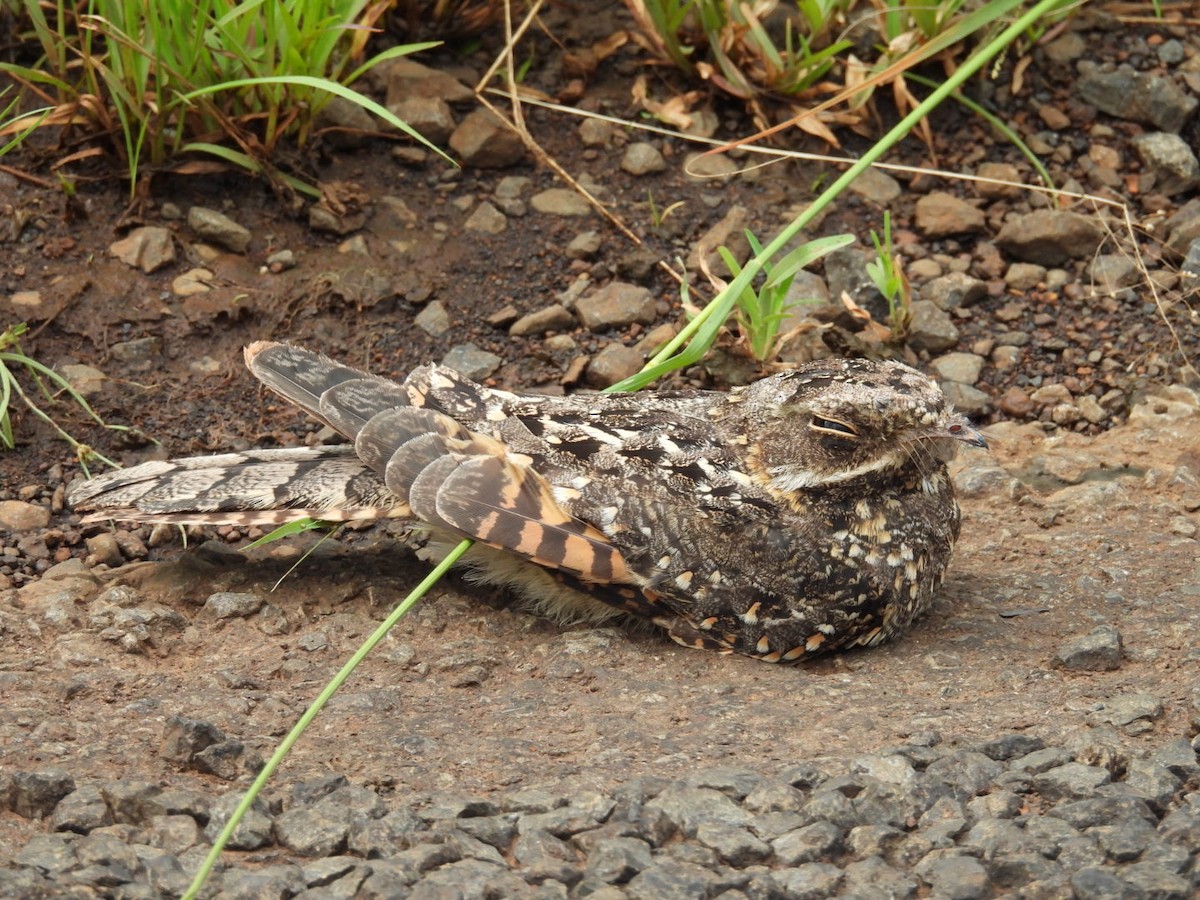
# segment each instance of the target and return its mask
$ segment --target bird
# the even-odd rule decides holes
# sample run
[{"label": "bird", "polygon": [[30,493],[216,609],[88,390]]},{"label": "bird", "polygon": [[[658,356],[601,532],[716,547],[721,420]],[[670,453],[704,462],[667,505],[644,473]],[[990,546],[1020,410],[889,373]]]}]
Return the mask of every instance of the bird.
[{"label": "bird", "polygon": [[425,559],[440,561],[464,538],[474,543],[460,562],[468,579],[509,589],[532,610],[560,621],[600,623],[620,618],[648,621],[684,646],[790,664],[832,651],[874,646],[903,632],[932,605],[959,535],[961,516],[947,464],[962,446],[987,447],[985,436],[949,404],[934,379],[898,361],[822,359],[725,391],[691,390],[556,396],[516,393],[480,385],[439,364],[420,365],[402,383],[346,366],[318,352],[285,343],[259,341],[244,349],[247,368],[263,384],[343,436],[347,443],[298,448],[266,449],[143,463],[73,484],[67,499],[85,520],[271,526],[308,518],[332,522],[406,519]]}]

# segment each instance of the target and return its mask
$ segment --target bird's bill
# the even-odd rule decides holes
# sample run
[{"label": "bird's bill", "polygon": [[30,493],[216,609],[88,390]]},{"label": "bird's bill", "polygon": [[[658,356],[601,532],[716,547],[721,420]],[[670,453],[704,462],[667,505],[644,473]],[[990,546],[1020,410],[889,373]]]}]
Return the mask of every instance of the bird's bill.
[{"label": "bird's bill", "polygon": [[987,449],[988,444],[985,436],[962,416],[955,416],[945,428],[944,434],[970,446]]}]

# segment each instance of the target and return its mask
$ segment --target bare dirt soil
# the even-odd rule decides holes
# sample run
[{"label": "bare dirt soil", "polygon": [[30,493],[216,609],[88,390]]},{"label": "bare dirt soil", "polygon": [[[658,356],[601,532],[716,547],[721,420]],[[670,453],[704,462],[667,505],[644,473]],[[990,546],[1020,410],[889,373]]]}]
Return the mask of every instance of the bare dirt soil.
[{"label": "bare dirt soil", "polygon": [[[792,669],[680,648],[653,633],[562,628],[520,612],[490,607],[453,585],[437,591],[366,661],[297,747],[278,780],[281,785],[333,772],[397,793],[506,791],[534,786],[608,789],[640,773],[674,777],[722,763],[770,771],[811,757],[868,752],[933,729],[950,741],[971,742],[1014,731],[1049,740],[1115,720],[1132,750],[1194,733],[1200,657],[1200,565],[1195,538],[1174,532],[1180,522],[1195,522],[1200,488],[1189,474],[1200,461],[1200,407],[1193,398],[1140,406],[1133,423],[1096,438],[1047,439],[1036,425],[999,428],[993,460],[980,453],[960,465],[959,482],[981,497],[965,499],[966,526],[956,564],[934,611],[904,641]],[[20,770],[66,767],[78,779],[130,778],[224,794],[230,782],[185,768],[161,754],[172,715],[207,721],[246,746],[237,782],[257,757],[266,757],[326,681],[416,580],[421,570],[380,541],[317,555],[273,589],[301,547],[280,547],[249,561],[229,551],[199,548],[175,562],[140,564],[96,578],[86,572],[38,582],[7,597],[0,618],[4,636],[0,736],[5,766]],[[1056,649],[1103,623],[1119,628],[1125,657],[1116,672],[1069,672],[1055,666]],[[250,617],[218,620],[201,606],[214,591],[251,592],[268,605]],[[1128,724],[1120,717],[1130,694],[1149,694],[1163,704],[1161,716]],[[41,825],[7,814],[0,817],[0,847],[17,848]]]},{"label": "bare dirt soil", "polygon": [[[331,772],[404,795],[446,790],[488,793],[556,783],[606,788],[643,774],[672,776],[721,762],[771,771],[810,757],[869,751],[930,730],[962,743],[1014,730],[1056,740],[1077,729],[1113,721],[1133,749],[1196,733],[1200,679],[1200,410],[1194,393],[1174,385],[1179,350],[1149,302],[1097,305],[1079,260],[1075,293],[1009,290],[1000,277],[963,327],[962,350],[1001,329],[1026,325],[1034,338],[1016,373],[988,369],[980,386],[994,401],[1025,371],[1045,383],[1082,378],[1095,395],[1115,387],[1128,398],[1120,413],[1079,433],[1053,425],[1048,406],[1015,416],[988,408],[992,451],[967,454],[957,463],[965,518],[959,552],[937,606],[907,638],[891,646],[790,668],[678,648],[653,631],[561,628],[452,580],[438,587],[360,668],[296,748],[277,781],[283,785]],[[576,327],[572,352],[496,328],[486,318],[509,304],[522,313],[545,307],[585,271],[599,284],[616,274],[654,290],[662,323],[680,318],[677,288],[647,261],[680,255],[736,203],[750,208],[755,232],[768,235],[829,171],[815,164],[790,164],[726,182],[694,182],[681,172],[682,146],[668,140],[668,171],[647,182],[618,171],[619,147],[583,149],[572,121],[533,110],[529,126],[553,155],[608,186],[608,200],[647,241],[637,250],[599,219],[510,213],[503,234],[468,232],[464,220],[506,173],[532,178],[530,192],[557,185],[551,173],[529,161],[507,172],[400,165],[383,145],[333,153],[319,165],[322,181],[355,183],[368,198],[400,197],[408,209],[378,202],[355,247],[288,217],[267,190],[239,178],[159,178],[152,203],[128,216],[120,187],[85,183],[74,202],[0,172],[4,203],[26,223],[4,247],[1,292],[40,291],[43,303],[24,347],[48,365],[93,364],[109,377],[92,401],[104,418],[136,426],[163,446],[101,432],[64,404],[55,408],[68,428],[123,461],[316,440],[317,428],[262,393],[239,365],[240,347],[254,339],[288,339],[392,376],[468,342],[503,357],[493,382],[557,390],[572,357],[640,337],[641,325],[600,336]],[[426,570],[381,534],[360,531],[324,545],[285,578],[314,536],[237,554],[238,532],[181,553],[172,534],[118,533],[123,567],[88,566],[87,530],[61,505],[64,484],[79,472],[64,444],[30,415],[16,415],[17,452],[0,455],[0,496],[52,509],[49,527],[0,539],[0,770],[68,769],[79,782],[124,778],[190,787],[215,795],[244,784],[328,679]],[[1059,105],[1072,122],[1056,172],[1067,175],[1086,153],[1095,117],[1072,100],[1069,74],[1048,63],[1025,72],[1025,88],[1003,110],[1029,134],[1045,130],[1035,110]],[[214,775],[162,755],[173,715],[210,722],[244,749]],[[109,256],[106,248],[129,224],[162,223],[174,231],[183,259],[160,273],[145,276]],[[940,166],[1020,158],[959,110],[947,109],[937,123]],[[222,207],[254,233],[250,255],[208,252],[166,205]],[[1119,670],[1075,673],[1054,665],[1059,647],[1103,624],[1117,626],[1125,648]],[[980,263],[995,256],[984,240],[922,239],[912,229],[913,194],[892,207],[909,256]],[[589,88],[589,102],[628,115],[633,53]],[[824,232],[880,228],[881,208],[850,197],[822,225]],[[1140,31],[1091,32],[1095,55],[1125,58],[1159,32],[1147,25]],[[47,825],[0,810],[0,857],[9,856]],[[1042,342],[1041,333],[1085,348],[1103,332],[1114,366],[1103,371]],[[219,618],[203,604],[219,590],[252,594],[264,605],[244,616]],[[187,299],[172,294],[170,280],[197,262],[214,272],[212,292]],[[562,247],[587,228],[601,232],[604,246],[592,261],[569,260]],[[413,325],[415,315],[436,299],[450,312],[451,330],[437,337]],[[1121,720],[1134,693],[1158,699],[1162,714]],[[663,228],[653,227],[650,194],[660,207],[681,198],[686,206]],[[264,268],[269,252],[294,249],[299,266],[279,274]],[[1124,161],[1135,159],[1124,141],[1138,128],[1108,121]],[[1020,198],[988,201],[992,221],[1029,204]],[[899,155],[920,164],[928,150],[912,140]],[[675,379],[709,384],[714,377],[696,368]],[[993,314],[1021,302],[1018,324]],[[735,109],[716,104],[728,125],[742,127]]]}]

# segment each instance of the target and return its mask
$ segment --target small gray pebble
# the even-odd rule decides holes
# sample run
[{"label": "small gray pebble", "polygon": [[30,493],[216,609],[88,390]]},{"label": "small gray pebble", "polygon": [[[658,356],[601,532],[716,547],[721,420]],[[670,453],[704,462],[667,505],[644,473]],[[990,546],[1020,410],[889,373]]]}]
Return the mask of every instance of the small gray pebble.
[{"label": "small gray pebble", "polygon": [[217,592],[209,596],[205,602],[204,609],[212,613],[219,619],[248,616],[260,611],[265,601],[254,594],[238,592]]}]

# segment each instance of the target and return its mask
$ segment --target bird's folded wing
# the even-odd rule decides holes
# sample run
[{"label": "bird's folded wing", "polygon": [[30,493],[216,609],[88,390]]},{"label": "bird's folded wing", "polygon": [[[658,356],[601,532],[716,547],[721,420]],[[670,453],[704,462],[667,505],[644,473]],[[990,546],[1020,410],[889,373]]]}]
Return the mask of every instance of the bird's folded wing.
[{"label": "bird's folded wing", "polygon": [[382,470],[389,491],[409,504],[414,516],[431,525],[513,553],[541,565],[566,572],[586,581],[597,583],[628,582],[631,577],[620,553],[602,532],[564,512],[556,495],[570,489],[553,487],[531,467],[530,457],[512,453],[499,440],[468,430],[444,414],[406,406],[377,415],[361,429],[355,445],[361,457],[377,472]]}]

